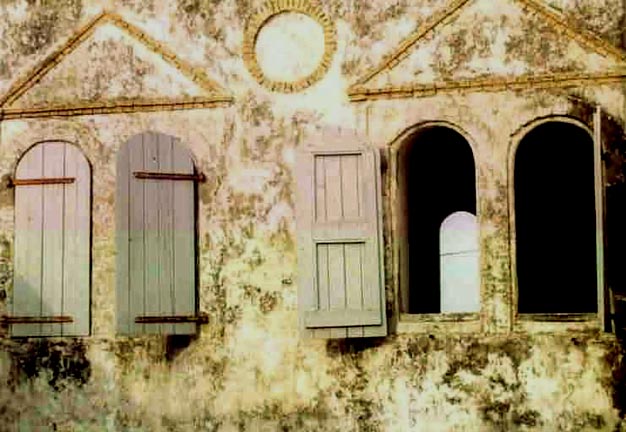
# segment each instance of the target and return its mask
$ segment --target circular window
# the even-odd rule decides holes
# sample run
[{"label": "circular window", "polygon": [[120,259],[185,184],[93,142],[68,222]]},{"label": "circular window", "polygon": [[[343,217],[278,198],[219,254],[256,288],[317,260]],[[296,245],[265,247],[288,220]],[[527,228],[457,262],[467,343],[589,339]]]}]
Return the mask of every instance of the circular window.
[{"label": "circular window", "polygon": [[267,4],[251,19],[246,30],[244,45],[244,59],[251,73],[260,84],[274,91],[291,92],[299,91],[311,85],[320,79],[328,69],[336,48],[336,34],[330,20],[319,7],[303,2],[285,0],[283,1],[273,1]]}]

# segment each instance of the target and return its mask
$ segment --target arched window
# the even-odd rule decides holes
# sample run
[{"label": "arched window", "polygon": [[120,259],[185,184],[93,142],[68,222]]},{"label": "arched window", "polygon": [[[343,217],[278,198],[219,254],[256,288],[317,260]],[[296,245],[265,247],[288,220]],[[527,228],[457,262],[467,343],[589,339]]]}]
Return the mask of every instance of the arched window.
[{"label": "arched window", "polygon": [[31,147],[21,158],[15,171],[15,229],[14,284],[10,322],[12,336],[77,336],[89,334],[90,280],[90,217],[91,177],[89,163],[79,149],[73,145],[63,141],[47,141]]},{"label": "arched window", "polygon": [[146,132],[132,138],[120,148],[117,164],[117,246],[118,250],[117,283],[118,331],[123,334],[157,333],[164,334],[195,334],[197,317],[196,310],[195,181],[201,178],[196,174],[191,154],[173,137],[155,132]]},{"label": "arched window", "polygon": [[441,312],[445,313],[460,312],[478,312],[480,308],[479,244],[476,215],[462,211],[453,213],[445,219],[441,225],[440,234],[440,263],[441,281],[440,285],[441,297]]},{"label": "arched window", "polygon": [[591,136],[583,129],[573,124],[555,121],[540,125],[530,131],[521,141],[515,154],[514,178],[516,261],[519,313],[591,313],[597,311],[596,232],[595,188],[594,183],[594,144]]},{"label": "arched window", "polygon": [[[398,162],[398,214],[401,312],[410,314],[452,312],[477,312],[479,285],[477,280],[478,270],[470,262],[478,263],[478,232],[475,222],[469,225],[467,215],[476,217],[476,189],[475,166],[472,150],[468,142],[457,132],[447,127],[430,127],[420,131],[409,138],[400,150]],[[459,260],[445,257],[445,253],[461,250],[470,255]],[[466,237],[453,234],[460,225],[468,230]],[[456,303],[448,303],[449,295],[461,296]],[[466,270],[471,273],[462,276],[457,272]],[[468,276],[471,282],[464,281],[463,276]]]}]

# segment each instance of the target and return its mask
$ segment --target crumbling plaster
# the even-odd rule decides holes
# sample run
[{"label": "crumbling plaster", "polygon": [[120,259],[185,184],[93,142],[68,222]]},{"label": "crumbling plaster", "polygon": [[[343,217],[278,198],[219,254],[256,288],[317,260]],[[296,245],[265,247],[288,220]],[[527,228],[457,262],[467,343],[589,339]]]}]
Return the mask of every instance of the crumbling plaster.
[{"label": "crumbling plaster", "polygon": [[[76,144],[91,162],[93,177],[92,232],[92,336],[76,339],[10,339],[3,328],[0,332],[0,430],[52,429],[63,430],[202,430],[219,431],[250,430],[463,430],[618,430],[626,403],[626,383],[621,348],[614,337],[592,330],[562,329],[556,332],[512,332],[507,166],[514,132],[532,120],[551,115],[571,115],[589,124],[589,110],[598,102],[606,118],[621,126],[626,119],[623,88],[617,84],[580,89],[437,95],[426,98],[350,103],[345,90],[442,4],[431,0],[378,2],[330,1],[322,6],[336,25],[338,50],[325,77],[302,93],[280,94],[259,86],[246,69],[241,55],[245,22],[262,2],[182,0],[53,1],[1,0],[0,11],[0,93],[105,6],[156,39],[224,86],[234,97],[233,104],[209,109],[0,121],[0,315],[8,309],[12,286],[13,190],[6,188],[20,154],[37,141],[62,138]],[[301,339],[297,330],[297,277],[294,208],[294,149],[315,140],[323,129],[339,127],[364,134],[387,155],[400,133],[427,120],[449,122],[464,131],[474,147],[478,170],[478,202],[481,231],[483,309],[478,333],[465,334],[436,328],[428,333],[391,334],[384,339],[340,341]],[[151,129],[179,137],[194,155],[199,170],[209,179],[198,187],[199,308],[210,317],[196,337],[119,337],[115,335],[115,161],[118,147],[135,134]],[[584,2],[569,0],[557,4],[578,26],[587,26],[612,43],[620,45],[623,10],[619,0]],[[389,162],[387,156],[383,165],[387,301],[387,314],[394,317],[393,255],[391,251]],[[457,53],[453,40],[449,62],[434,72],[441,78],[480,47],[467,43]],[[118,57],[102,62],[93,53],[87,70],[124,64],[133,50],[110,50]],[[75,93],[60,86],[36,97],[52,103]],[[533,50],[521,49],[516,60],[534,64]],[[520,47],[537,38],[536,30],[528,27]],[[622,136],[606,144],[619,156]],[[620,181],[621,169],[613,169],[607,183]],[[101,97],[93,88],[88,97]]]}]

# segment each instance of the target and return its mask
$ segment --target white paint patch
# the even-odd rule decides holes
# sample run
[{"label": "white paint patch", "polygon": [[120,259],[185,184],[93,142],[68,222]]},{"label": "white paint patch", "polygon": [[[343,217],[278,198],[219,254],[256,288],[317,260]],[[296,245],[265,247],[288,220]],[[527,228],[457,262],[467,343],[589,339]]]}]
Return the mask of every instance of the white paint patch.
[{"label": "white paint patch", "polygon": [[266,185],[272,174],[271,169],[255,168],[245,168],[236,172],[229,176],[229,184],[235,191],[253,194],[261,194],[265,185]]},{"label": "white paint patch", "polygon": [[295,165],[295,149],[290,147],[287,147],[283,149],[282,154],[283,161],[287,164],[291,166]]},{"label": "white paint patch", "polygon": [[22,1],[11,5],[4,5],[0,6],[0,8],[3,12],[2,16],[11,16],[15,20],[23,21],[29,18],[28,9],[27,10],[28,5],[26,1]]},{"label": "white paint patch", "polygon": [[272,207],[267,217],[267,224],[268,222],[267,230],[271,232],[276,230],[280,224],[281,220],[285,220],[289,221],[293,219],[294,216],[292,208],[285,202],[280,202]]}]

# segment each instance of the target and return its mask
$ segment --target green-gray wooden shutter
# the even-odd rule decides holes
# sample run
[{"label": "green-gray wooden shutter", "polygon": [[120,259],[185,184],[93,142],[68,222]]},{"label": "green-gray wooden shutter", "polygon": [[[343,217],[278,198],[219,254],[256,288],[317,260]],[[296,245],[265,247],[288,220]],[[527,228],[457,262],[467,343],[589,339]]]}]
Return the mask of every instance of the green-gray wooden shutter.
[{"label": "green-gray wooden shutter", "polygon": [[15,230],[14,281],[11,316],[13,320],[28,318],[37,320],[64,317],[72,318],[70,323],[11,323],[11,336],[77,336],[89,334],[90,280],[90,205],[91,181],[89,164],[78,148],[66,142],[48,141],[34,146],[25,153],[17,165],[15,177]]},{"label": "green-gray wooden shutter", "polygon": [[296,164],[297,188],[297,220],[298,238],[300,326],[306,337],[334,338],[383,336],[387,333],[384,300],[382,245],[381,190],[378,150],[363,147],[334,149],[308,149],[299,151]]},{"label": "green-gray wooden shutter", "polygon": [[196,316],[195,271],[195,184],[193,180],[176,180],[164,178],[141,178],[135,173],[158,173],[176,176],[194,175],[194,164],[190,153],[174,137],[154,132],[145,132],[132,138],[120,148],[117,165],[117,301],[118,333],[125,334],[158,333],[163,334],[191,334],[196,332],[196,326],[194,322],[161,323],[137,323],[143,317],[161,317],[180,318]]}]

